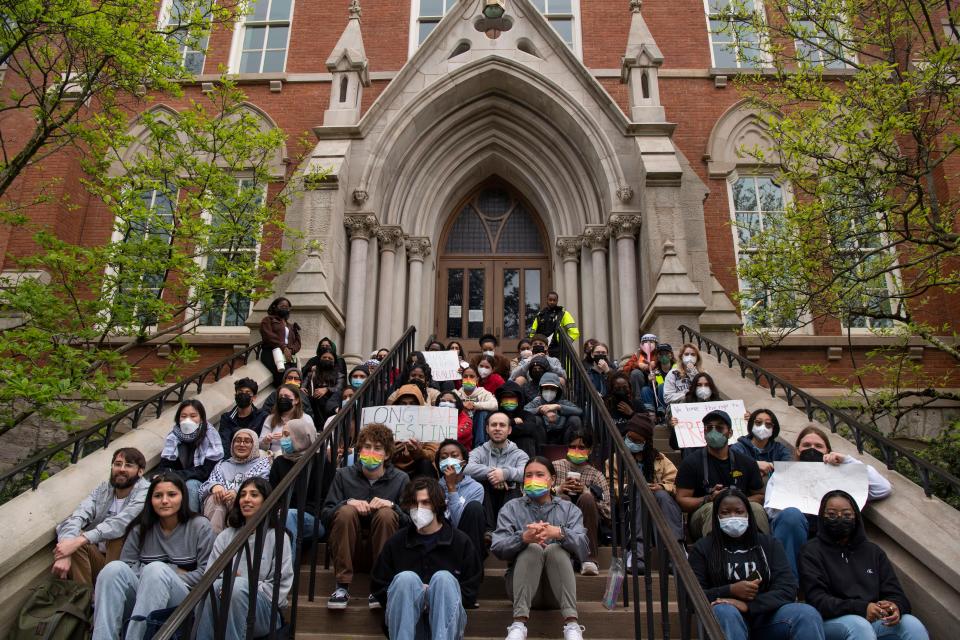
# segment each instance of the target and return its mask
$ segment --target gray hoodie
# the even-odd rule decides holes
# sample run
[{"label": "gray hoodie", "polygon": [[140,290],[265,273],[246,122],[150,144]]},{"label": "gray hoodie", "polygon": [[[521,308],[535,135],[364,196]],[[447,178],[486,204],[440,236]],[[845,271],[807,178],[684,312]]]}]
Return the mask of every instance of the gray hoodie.
[{"label": "gray hoodie", "polygon": [[563,528],[564,538],[558,542],[572,557],[575,561],[582,562],[588,555],[588,541],[581,511],[573,502],[555,497],[542,505],[526,496],[508,501],[499,511],[496,528],[492,538],[491,551],[495,556],[512,564],[515,558],[528,546],[521,538],[528,524],[542,521]]},{"label": "gray hoodie", "polygon": [[470,452],[468,463],[465,469],[465,474],[478,481],[485,481],[489,473],[496,468],[502,469],[504,473],[504,480],[509,483],[516,483],[522,481],[523,469],[529,458],[528,454],[522,450],[514,443],[507,440],[503,449],[496,449],[489,440]]},{"label": "gray hoodie", "polygon": [[97,544],[123,537],[129,524],[141,513],[150,482],[146,479],[141,477],[132,489],[121,511],[109,517],[107,515],[115,497],[114,489],[109,482],[104,482],[97,486],[89,496],[85,498],[71,515],[58,525],[56,532],[58,541],[84,535],[90,544]]}]

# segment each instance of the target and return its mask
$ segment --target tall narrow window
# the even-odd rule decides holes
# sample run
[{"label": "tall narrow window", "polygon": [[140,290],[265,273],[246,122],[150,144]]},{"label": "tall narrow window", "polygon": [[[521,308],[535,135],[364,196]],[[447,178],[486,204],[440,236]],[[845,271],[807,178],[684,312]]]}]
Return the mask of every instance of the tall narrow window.
[{"label": "tall narrow window", "polygon": [[252,6],[252,13],[246,17],[242,25],[241,48],[238,69],[239,73],[271,73],[284,72],[288,46],[293,0],[255,0]]},{"label": "tall narrow window", "polygon": [[194,74],[201,74],[203,70],[208,37],[197,38],[190,35],[190,26],[194,26],[198,18],[202,18],[205,23],[210,20],[209,9],[203,8],[199,9],[204,12],[202,16],[190,13],[183,0],[169,0],[161,14],[162,18],[161,28],[169,34],[169,38],[177,44],[180,56],[180,61],[187,72]]},{"label": "tall narrow window", "polygon": [[[251,300],[249,296],[237,293],[226,294],[222,289],[218,291],[216,284],[217,279],[226,279],[232,277],[237,266],[249,267],[257,262],[260,247],[256,243],[254,230],[236,227],[236,221],[225,218],[221,212],[213,211],[211,223],[215,228],[227,229],[217,247],[206,259],[207,280],[212,283],[213,299],[202,311],[200,321],[201,326],[217,327],[243,326],[245,321],[251,310]],[[249,200],[251,206],[260,206],[265,198],[265,187],[259,187],[249,178],[240,178],[238,182],[238,198]]]},{"label": "tall narrow window", "polygon": [[419,0],[419,12],[417,20],[417,45],[421,44],[432,31],[444,16],[457,2],[457,0]]},{"label": "tall narrow window", "polygon": [[572,49],[574,48],[574,13],[573,0],[533,0],[534,5],[547,19],[560,36],[563,41]]},{"label": "tall narrow window", "polygon": [[760,48],[760,36],[751,24],[755,14],[761,11],[757,0],[703,0],[709,23],[708,30],[714,68],[753,68],[759,66],[764,57]]},{"label": "tall narrow window", "polygon": [[836,16],[824,15],[818,12],[815,3],[811,3],[802,10],[791,9],[793,26],[797,33],[795,45],[798,58],[815,65],[820,65],[829,69],[846,69],[845,55],[851,55],[843,48],[843,22]]},{"label": "tall narrow window", "polygon": [[349,81],[347,77],[342,77],[340,82],[339,97],[339,101],[344,104],[347,100]]}]

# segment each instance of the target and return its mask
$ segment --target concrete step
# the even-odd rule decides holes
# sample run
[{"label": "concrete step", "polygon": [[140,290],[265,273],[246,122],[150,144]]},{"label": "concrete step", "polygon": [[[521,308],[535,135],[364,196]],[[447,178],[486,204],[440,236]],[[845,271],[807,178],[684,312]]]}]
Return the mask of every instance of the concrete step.
[{"label": "concrete step", "polygon": [[[319,598],[313,602],[301,601],[298,610],[298,640],[319,640],[321,634],[328,633],[333,629],[339,629],[338,638],[362,636],[366,635],[382,637],[383,610],[369,611],[365,597],[352,598],[347,609],[334,611],[326,608],[326,600]],[[578,602],[579,622],[586,627],[585,636],[593,640],[600,638],[623,638],[633,635],[634,623],[633,609],[628,608],[606,609],[598,602]],[[512,620],[512,604],[505,600],[481,600],[479,608],[469,611],[465,636],[472,637],[502,637]],[[530,637],[559,638],[563,624],[560,612],[556,610],[546,611],[534,610],[527,624]],[[679,616],[676,604],[671,603],[666,611],[671,631],[679,629]],[[653,608],[655,620],[654,636],[662,636],[662,622],[660,603],[655,603]],[[646,616],[646,606],[641,602],[640,611],[642,616]]]},{"label": "concrete step", "polygon": [[[597,562],[601,569],[609,568],[612,557],[612,547],[606,546],[601,546],[598,550],[598,557]],[[500,568],[506,568],[508,563],[493,556],[495,555],[489,554],[485,562],[485,569]],[[317,557],[318,567],[323,568],[326,550],[326,543],[319,543],[317,551]],[[311,559],[312,548],[308,547],[304,549],[301,565],[308,565]],[[651,549],[651,559],[648,564],[656,561],[657,553],[655,549]]]}]

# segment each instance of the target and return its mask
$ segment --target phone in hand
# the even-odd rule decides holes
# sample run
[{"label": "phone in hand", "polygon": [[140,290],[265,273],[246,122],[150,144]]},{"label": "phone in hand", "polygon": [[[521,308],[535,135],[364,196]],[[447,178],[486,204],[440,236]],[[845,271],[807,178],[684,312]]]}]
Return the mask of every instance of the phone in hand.
[{"label": "phone in hand", "polygon": [[746,581],[762,581],[762,577],[757,569],[755,569],[746,577]]}]

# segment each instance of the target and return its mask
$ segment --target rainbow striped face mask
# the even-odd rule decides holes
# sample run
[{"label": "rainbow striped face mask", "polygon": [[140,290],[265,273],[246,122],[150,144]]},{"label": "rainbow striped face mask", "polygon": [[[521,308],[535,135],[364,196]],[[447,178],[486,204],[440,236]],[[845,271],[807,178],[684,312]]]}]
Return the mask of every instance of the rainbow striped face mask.
[{"label": "rainbow striped face mask", "polygon": [[550,488],[548,484],[538,480],[530,480],[524,482],[523,488],[526,495],[531,498],[538,498],[549,492]]},{"label": "rainbow striped face mask", "polygon": [[580,449],[571,447],[567,449],[566,457],[572,464],[579,465],[585,463],[589,456],[589,449]]},{"label": "rainbow striped face mask", "polygon": [[381,453],[371,450],[365,449],[359,454],[359,459],[364,468],[369,471],[373,471],[379,468],[383,464],[385,456]]}]

